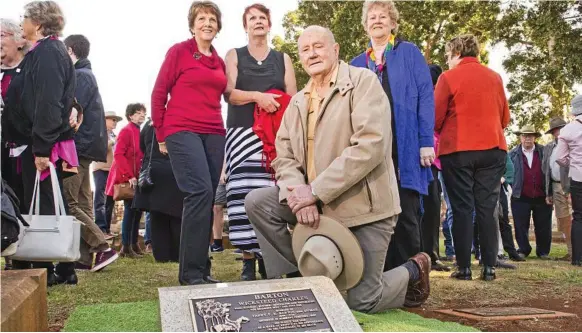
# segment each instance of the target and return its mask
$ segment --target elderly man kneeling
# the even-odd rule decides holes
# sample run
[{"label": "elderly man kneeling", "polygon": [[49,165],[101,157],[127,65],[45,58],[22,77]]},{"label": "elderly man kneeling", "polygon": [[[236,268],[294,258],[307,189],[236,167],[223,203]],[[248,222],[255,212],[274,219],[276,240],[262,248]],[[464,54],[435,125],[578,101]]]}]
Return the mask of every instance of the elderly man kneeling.
[{"label": "elderly man kneeling", "polygon": [[[334,280],[339,289],[347,292],[347,304],[354,310],[371,313],[404,306],[419,306],[428,298],[429,286],[430,258],[424,253],[419,253],[403,265],[383,273],[385,255],[399,214],[401,210],[394,168],[391,157],[392,141],[389,102],[373,72],[350,66],[338,60],[339,48],[330,30],[318,26],[312,26],[305,29],[298,41],[298,50],[303,67],[311,79],[305,88],[294,96],[285,112],[276,140],[277,159],[273,161],[278,186],[254,190],[246,197],[245,208],[255,229],[261,247],[268,276],[299,276],[299,269],[303,275],[326,275]],[[343,261],[335,272],[326,268],[323,258],[316,258],[307,264],[300,263],[305,256],[294,255],[291,236],[286,225],[296,225],[295,236],[301,232],[307,248],[309,241],[305,235],[309,233],[316,235],[320,229],[333,230],[344,229],[353,236],[356,246],[351,254],[360,253],[361,263],[349,262],[350,254],[345,246],[332,242],[320,242],[319,246],[338,246]],[[311,257],[318,254],[310,243]],[[325,216],[320,219],[320,210]],[[318,264],[323,267],[313,269]]]}]

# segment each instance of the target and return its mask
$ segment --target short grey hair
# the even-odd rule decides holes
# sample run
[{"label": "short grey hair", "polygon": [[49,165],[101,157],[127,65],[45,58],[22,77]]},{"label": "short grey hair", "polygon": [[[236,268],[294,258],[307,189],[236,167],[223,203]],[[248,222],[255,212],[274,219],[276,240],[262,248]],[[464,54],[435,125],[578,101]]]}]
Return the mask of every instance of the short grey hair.
[{"label": "short grey hair", "polygon": [[335,37],[333,33],[329,28],[317,25],[312,25],[307,27],[303,30],[301,34],[306,33],[304,32],[316,31],[324,33],[329,39],[332,44],[336,43]]},{"label": "short grey hair", "polygon": [[41,33],[45,36],[54,35],[61,36],[65,25],[65,19],[62,11],[59,5],[54,1],[33,1],[24,6],[25,16],[37,24],[41,26]]},{"label": "short grey hair", "polygon": [[367,19],[369,10],[375,7],[379,7],[385,10],[392,21],[396,24],[396,28],[392,30],[392,34],[396,34],[398,30],[399,13],[393,1],[389,0],[382,1],[366,1],[363,3],[362,14],[362,22],[361,22],[363,26],[365,31],[367,31]]},{"label": "short grey hair", "polygon": [[4,18],[0,18],[0,31],[9,33],[12,37],[16,43],[24,43],[21,50],[18,50],[24,54],[28,51],[29,45],[25,39],[22,36],[20,25],[15,21],[11,19]]}]

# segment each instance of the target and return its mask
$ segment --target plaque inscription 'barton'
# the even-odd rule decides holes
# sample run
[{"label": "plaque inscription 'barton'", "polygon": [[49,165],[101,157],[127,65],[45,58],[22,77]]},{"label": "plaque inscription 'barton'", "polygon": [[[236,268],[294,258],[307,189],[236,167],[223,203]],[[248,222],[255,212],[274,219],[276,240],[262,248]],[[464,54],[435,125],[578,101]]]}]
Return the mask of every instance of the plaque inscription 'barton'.
[{"label": "plaque inscription 'barton'", "polygon": [[333,331],[328,319],[314,295],[310,289],[301,289],[297,290],[286,290],[278,292],[243,294],[206,298],[198,298],[189,300],[192,319],[195,331],[214,332],[268,332],[275,331],[279,332],[292,331]]}]

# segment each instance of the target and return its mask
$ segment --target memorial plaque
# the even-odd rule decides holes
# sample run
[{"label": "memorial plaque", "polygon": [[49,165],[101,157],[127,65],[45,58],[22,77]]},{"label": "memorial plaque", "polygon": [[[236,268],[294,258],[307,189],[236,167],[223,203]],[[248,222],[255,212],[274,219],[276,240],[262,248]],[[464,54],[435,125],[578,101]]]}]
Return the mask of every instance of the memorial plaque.
[{"label": "memorial plaque", "polygon": [[310,331],[329,332],[333,330],[321,307],[310,289],[302,289],[300,290],[287,290],[279,292],[256,293],[208,298],[190,299],[190,309],[195,331],[214,332],[265,332]]},{"label": "memorial plaque", "polygon": [[331,332],[361,332],[362,330],[343,298],[331,279],[319,276],[310,277],[239,282],[177,287],[159,288],[161,331],[168,332],[190,332],[194,331],[225,332],[292,332],[308,331]]},{"label": "memorial plaque", "polygon": [[550,314],[554,314],[555,311],[534,308],[522,307],[500,307],[496,308],[482,308],[460,309],[454,309],[454,311],[466,313],[484,317],[507,316],[535,315]]}]

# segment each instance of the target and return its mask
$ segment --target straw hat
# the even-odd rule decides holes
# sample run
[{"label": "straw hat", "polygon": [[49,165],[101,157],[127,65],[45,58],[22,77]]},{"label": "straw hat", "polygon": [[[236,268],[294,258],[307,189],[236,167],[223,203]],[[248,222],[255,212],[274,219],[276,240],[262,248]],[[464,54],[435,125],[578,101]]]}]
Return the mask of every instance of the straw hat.
[{"label": "straw hat", "polygon": [[121,121],[123,118],[119,116],[113,111],[108,111],[106,112],[105,113],[105,117],[106,119],[109,118],[113,119],[117,121]]},{"label": "straw hat", "polygon": [[362,278],[364,270],[364,259],[362,250],[357,239],[351,231],[340,222],[325,216],[320,216],[320,223],[317,229],[312,228],[298,223],[293,233],[292,242],[293,252],[297,261],[300,273],[304,276],[325,276],[332,279],[339,290],[349,290],[358,284]]},{"label": "straw hat", "polygon": [[536,131],[534,127],[531,125],[524,125],[521,129],[515,132],[513,132],[517,135],[528,134],[532,134],[536,136],[537,137],[541,137],[542,134]]}]

